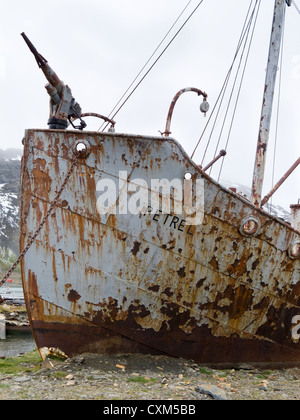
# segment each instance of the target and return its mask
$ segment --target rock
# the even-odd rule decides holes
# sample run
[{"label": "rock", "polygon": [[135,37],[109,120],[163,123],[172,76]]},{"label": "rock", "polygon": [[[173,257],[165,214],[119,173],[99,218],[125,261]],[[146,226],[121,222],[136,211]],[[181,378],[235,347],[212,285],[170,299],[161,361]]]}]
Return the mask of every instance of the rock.
[{"label": "rock", "polygon": [[76,381],[72,380],[71,380],[67,382],[66,385],[67,386],[75,386],[76,385]]},{"label": "rock", "polygon": [[295,369],[290,369],[289,372],[292,376],[294,380],[300,380],[300,369],[298,368],[293,368]]},{"label": "rock", "polygon": [[76,364],[79,365],[83,364],[85,361],[85,357],[81,356],[77,356],[79,357],[73,357],[75,358],[71,359],[71,362]]},{"label": "rock", "polygon": [[218,387],[213,385],[205,384],[201,384],[195,389],[198,393],[202,394],[207,395],[214,399],[215,400],[227,400],[227,397],[225,391]]},{"label": "rock", "polygon": [[259,390],[264,391],[268,391],[268,381],[264,380],[259,384]]},{"label": "rock", "polygon": [[255,367],[254,367],[251,365],[246,363],[242,363],[244,364],[238,365],[240,366],[236,369],[239,370],[252,371],[256,371]]},{"label": "rock", "polygon": [[30,378],[26,376],[20,376],[22,377],[18,377],[14,378],[14,381],[19,383],[23,383],[31,380],[30,379]]},{"label": "rock", "polygon": [[95,380],[103,381],[107,380],[107,377],[98,375],[92,375],[92,379]]}]

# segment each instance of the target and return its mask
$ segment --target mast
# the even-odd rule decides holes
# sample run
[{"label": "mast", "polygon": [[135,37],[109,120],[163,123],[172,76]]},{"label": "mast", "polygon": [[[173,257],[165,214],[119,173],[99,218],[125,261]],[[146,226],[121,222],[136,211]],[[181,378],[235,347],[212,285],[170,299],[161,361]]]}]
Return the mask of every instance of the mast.
[{"label": "mast", "polygon": [[268,63],[266,75],[265,87],[260,126],[258,141],[255,164],[253,176],[252,193],[252,201],[254,205],[261,207],[261,200],[265,169],[267,150],[269,138],[275,87],[282,41],[283,27],[285,18],[286,4],[291,7],[292,0],[275,0],[274,16],[273,23],[270,45]]}]

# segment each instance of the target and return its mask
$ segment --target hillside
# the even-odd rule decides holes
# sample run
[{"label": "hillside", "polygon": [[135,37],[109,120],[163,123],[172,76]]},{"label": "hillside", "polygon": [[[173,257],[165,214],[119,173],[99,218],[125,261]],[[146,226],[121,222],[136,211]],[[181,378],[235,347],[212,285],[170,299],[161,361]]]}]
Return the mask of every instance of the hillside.
[{"label": "hillside", "polygon": [[[3,274],[6,271],[16,259],[16,256],[19,252],[19,210],[20,188],[20,173],[22,149],[9,149],[5,150],[0,150],[0,269]],[[17,269],[15,276],[16,277],[18,273]]]}]

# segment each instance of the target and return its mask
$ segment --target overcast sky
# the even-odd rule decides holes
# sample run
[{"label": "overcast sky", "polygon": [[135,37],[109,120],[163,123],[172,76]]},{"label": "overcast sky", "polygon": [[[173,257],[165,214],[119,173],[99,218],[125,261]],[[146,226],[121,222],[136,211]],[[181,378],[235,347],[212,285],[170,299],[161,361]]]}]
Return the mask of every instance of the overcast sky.
[{"label": "overcast sky", "polygon": [[[62,80],[71,87],[73,94],[85,112],[97,112],[104,115],[108,115],[189,1],[181,0],[55,0],[48,2],[41,0],[0,0],[0,119],[1,125],[0,148],[20,147],[25,128],[47,128],[48,110],[48,96],[44,88],[46,82],[33,57],[20,35],[24,31]],[[213,107],[233,58],[250,0],[205,0],[155,67],[116,117],[118,132],[155,135],[164,130],[170,103],[176,92],[185,87],[195,87],[206,91]],[[251,182],[258,132],[273,10],[275,0],[262,0],[261,7],[245,80],[221,177],[250,186]],[[279,179],[300,155],[300,16],[294,7],[289,7],[287,13],[278,138],[275,181]],[[195,94],[189,93],[181,98],[176,107],[171,128],[173,137],[181,143],[190,156],[207,121],[199,112],[200,98]],[[273,201],[288,207],[300,198],[300,167],[278,193]],[[268,156],[269,160],[264,191],[268,192],[272,185],[271,180],[275,132],[273,126]],[[200,1],[192,0],[185,12],[162,47],[168,42]],[[208,139],[204,138],[194,158],[197,164],[201,162]],[[207,152],[205,164],[213,158],[218,135]],[[100,127],[99,121],[87,118],[88,128],[94,130]],[[220,167],[217,163],[212,173],[212,177],[218,177]],[[226,135],[219,148],[225,147]]]}]

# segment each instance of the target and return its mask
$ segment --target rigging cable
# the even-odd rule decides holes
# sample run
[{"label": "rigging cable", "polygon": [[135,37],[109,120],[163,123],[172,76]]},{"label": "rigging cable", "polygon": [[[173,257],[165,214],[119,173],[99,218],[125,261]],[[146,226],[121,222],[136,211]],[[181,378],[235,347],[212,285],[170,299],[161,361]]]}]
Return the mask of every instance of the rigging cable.
[{"label": "rigging cable", "polygon": [[[240,83],[236,100],[234,110],[231,121],[227,138],[225,149],[227,151],[230,138],[234,120],[241,91],[244,78],[247,65],[251,48],[255,30],[257,22],[259,12],[261,4],[261,0],[259,0],[258,8],[257,5],[258,1],[257,1],[254,9],[253,12],[254,13],[256,6],[257,10],[255,19],[249,44],[245,62]],[[218,183],[220,180],[224,164],[224,160],[223,158],[221,165],[218,178]],[[245,51],[243,51],[240,63],[241,64],[244,52]],[[245,50],[247,42],[247,40],[246,40],[245,44],[244,49]],[[248,32],[247,38],[248,39],[249,34]],[[249,29],[249,33],[250,31],[250,24]],[[252,24],[252,20],[251,19],[251,25]]]},{"label": "rigging cable", "polygon": [[[115,117],[127,102],[140,85],[144,80],[157,63],[180,33],[192,17],[203,2],[205,0],[201,0],[182,25],[158,57],[147,71],[140,81],[138,83],[131,92],[122,103],[115,113],[113,115],[111,118],[114,119]],[[104,131],[106,127],[103,127],[105,128],[101,131]]]},{"label": "rigging cable", "polygon": [[229,81],[234,65],[239,53],[241,47],[243,43],[243,40],[247,31],[246,29],[250,23],[247,24],[251,8],[254,0],[251,0],[246,17],[244,23],[241,34],[231,66],[227,74],[219,95],[205,127],[199,140],[191,156],[192,160],[201,142],[211,120],[213,116],[219,102],[220,101],[219,107],[216,116],[213,126],[203,158],[201,165],[202,167],[209,146],[214,128],[216,124],[217,120],[224,98]]},{"label": "rigging cable", "polygon": [[[219,137],[215,151],[214,157],[216,157],[219,146],[223,132],[225,124],[231,103],[235,87],[237,81],[241,66],[245,51],[248,40],[249,35],[253,19],[258,0],[256,0],[256,3],[247,26],[247,33],[244,44],[236,74],[228,102]],[[240,91],[239,89],[237,100],[236,98],[236,103],[230,129],[231,132],[231,130],[236,109]],[[245,72],[245,68],[246,64],[245,64],[241,82],[240,87],[241,90],[241,86],[243,79],[243,77]],[[227,151],[229,136],[228,137],[227,142],[225,150]],[[248,54],[247,59],[249,55],[249,51],[248,49]],[[224,163],[224,160],[222,160],[222,163]],[[212,170],[212,168],[211,167],[210,174]],[[246,62],[247,64],[247,60],[246,58]],[[250,44],[251,46],[251,41]],[[249,48],[250,50],[250,45]],[[229,134],[230,136],[230,131]]]},{"label": "rigging cable", "polygon": [[292,2],[298,13],[300,14],[300,10],[295,1],[296,0],[292,0]]},{"label": "rigging cable", "polygon": [[[143,71],[149,63],[159,49],[170,33],[177,23],[188,7],[192,1],[193,0],[189,0],[189,1],[178,17],[175,21],[162,40],[151,55],[145,64],[136,76],[125,92],[123,94],[117,103],[111,111],[108,116],[109,117],[111,116],[121,102],[122,100],[129,91],[130,89],[134,84],[142,73]],[[103,126],[105,123],[104,121],[98,131],[100,131]]]}]

